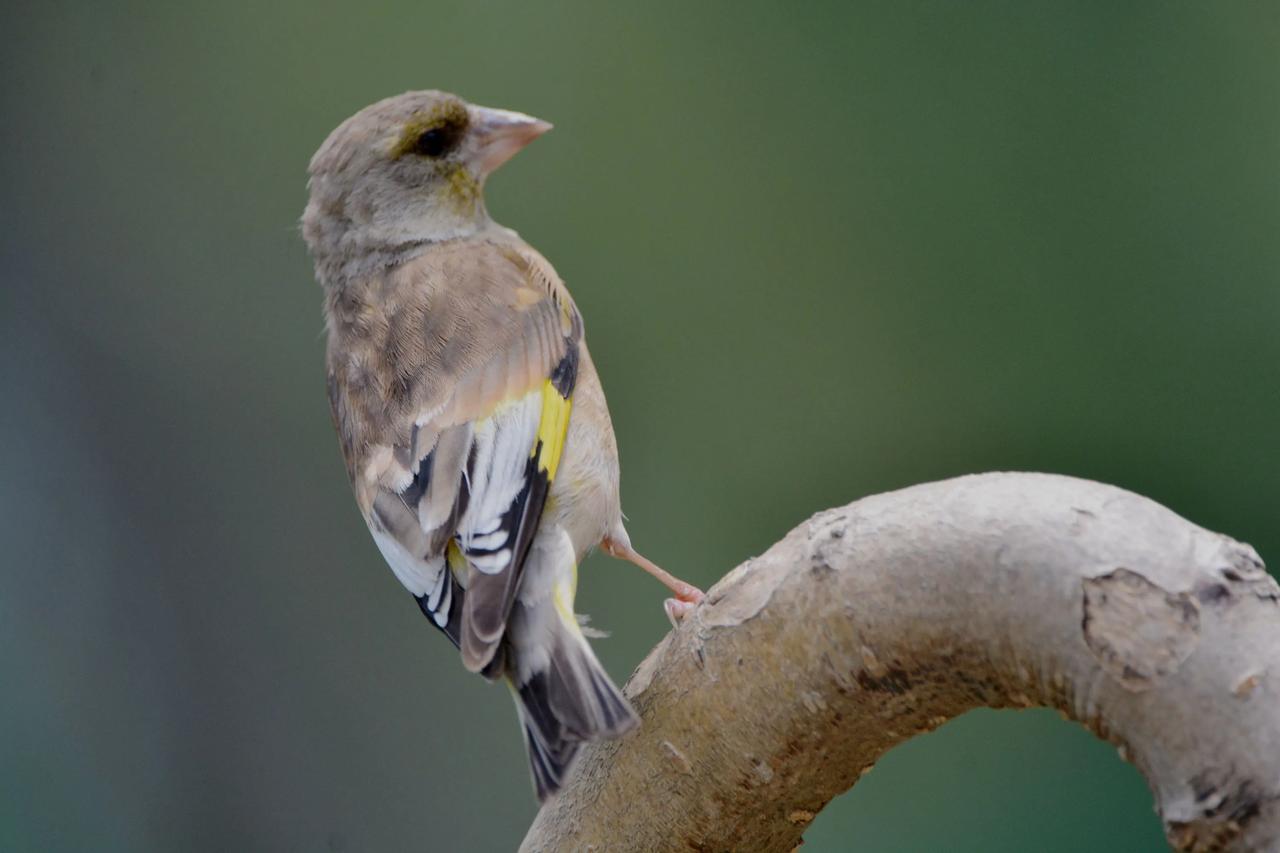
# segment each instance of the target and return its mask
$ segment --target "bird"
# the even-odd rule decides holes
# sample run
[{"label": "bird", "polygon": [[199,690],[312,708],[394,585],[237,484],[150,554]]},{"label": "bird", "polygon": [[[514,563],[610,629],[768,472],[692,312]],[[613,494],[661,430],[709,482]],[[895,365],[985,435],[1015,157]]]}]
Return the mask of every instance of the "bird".
[{"label": "bird", "polygon": [[491,219],[483,199],[486,178],[552,125],[523,113],[474,105],[451,93],[424,89],[393,96],[361,109],[334,129],[309,161],[308,200],[300,227],[323,291],[327,385],[332,417],[358,507],[381,555],[423,613],[456,647],[465,669],[509,686],[514,696],[536,795],[541,803],[558,793],[583,742],[622,736],[639,724],[637,714],[600,664],[573,609],[580,563],[595,547],[647,570],[673,591],[663,606],[674,624],[704,599],[701,590],[663,570],[633,548],[620,507],[618,448],[601,382],[588,350],[580,311],[551,264],[516,233]]}]

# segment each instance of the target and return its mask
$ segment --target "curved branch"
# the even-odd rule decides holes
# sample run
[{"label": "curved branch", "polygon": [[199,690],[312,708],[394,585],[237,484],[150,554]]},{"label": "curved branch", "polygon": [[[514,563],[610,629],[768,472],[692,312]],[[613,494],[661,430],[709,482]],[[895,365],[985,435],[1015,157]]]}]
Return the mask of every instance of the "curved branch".
[{"label": "curved branch", "polygon": [[625,740],[588,744],[565,791],[541,810],[521,847],[526,851],[595,850],[790,851],[820,808],[849,788],[892,746],[975,707],[1052,706],[1114,744],[1148,778],[1171,845],[1181,850],[1280,849],[1280,591],[1251,547],[1197,527],[1146,498],[1103,484],[1039,474],[986,474],[908,488],[817,514],[764,554],[734,569],[711,590],[705,602],[640,664],[626,688],[644,724]]}]

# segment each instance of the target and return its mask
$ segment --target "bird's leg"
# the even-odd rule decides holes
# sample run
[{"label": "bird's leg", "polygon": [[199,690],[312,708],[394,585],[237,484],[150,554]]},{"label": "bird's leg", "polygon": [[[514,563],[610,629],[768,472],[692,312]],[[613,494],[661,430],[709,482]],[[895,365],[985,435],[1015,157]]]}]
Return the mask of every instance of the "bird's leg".
[{"label": "bird's leg", "polygon": [[627,543],[618,541],[607,536],[600,544],[604,551],[613,557],[626,560],[643,569],[656,578],[675,594],[675,598],[664,600],[664,609],[673,625],[677,625],[705,596],[700,589],[673,576],[636,551]]}]

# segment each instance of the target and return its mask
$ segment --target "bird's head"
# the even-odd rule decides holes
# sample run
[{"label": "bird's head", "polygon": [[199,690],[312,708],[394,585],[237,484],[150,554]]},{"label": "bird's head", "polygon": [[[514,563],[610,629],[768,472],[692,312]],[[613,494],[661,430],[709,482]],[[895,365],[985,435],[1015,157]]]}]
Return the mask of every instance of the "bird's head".
[{"label": "bird's head", "polygon": [[486,178],[528,143],[551,128],[549,123],[520,113],[471,105],[451,94],[432,90],[403,93],[366,107],[334,129],[310,162],[310,199],[302,218],[303,234],[319,267],[323,260],[344,265],[364,254],[393,251],[397,246],[464,236],[478,231],[489,222],[482,195]]}]

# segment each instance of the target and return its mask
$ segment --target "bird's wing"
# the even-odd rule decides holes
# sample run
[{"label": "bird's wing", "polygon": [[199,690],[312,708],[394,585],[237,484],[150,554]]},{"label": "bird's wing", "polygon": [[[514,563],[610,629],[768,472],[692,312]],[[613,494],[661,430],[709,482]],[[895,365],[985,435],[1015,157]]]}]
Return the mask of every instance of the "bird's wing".
[{"label": "bird's wing", "polygon": [[471,242],[437,247],[390,273],[362,297],[345,296],[350,304],[330,306],[337,335],[352,342],[330,352],[331,400],[358,497],[381,550],[401,581],[417,596],[423,609],[460,648],[467,667],[478,672],[490,664],[503,637],[525,559],[564,447],[582,337],[582,321],[564,286],[544,259],[528,248]]}]

